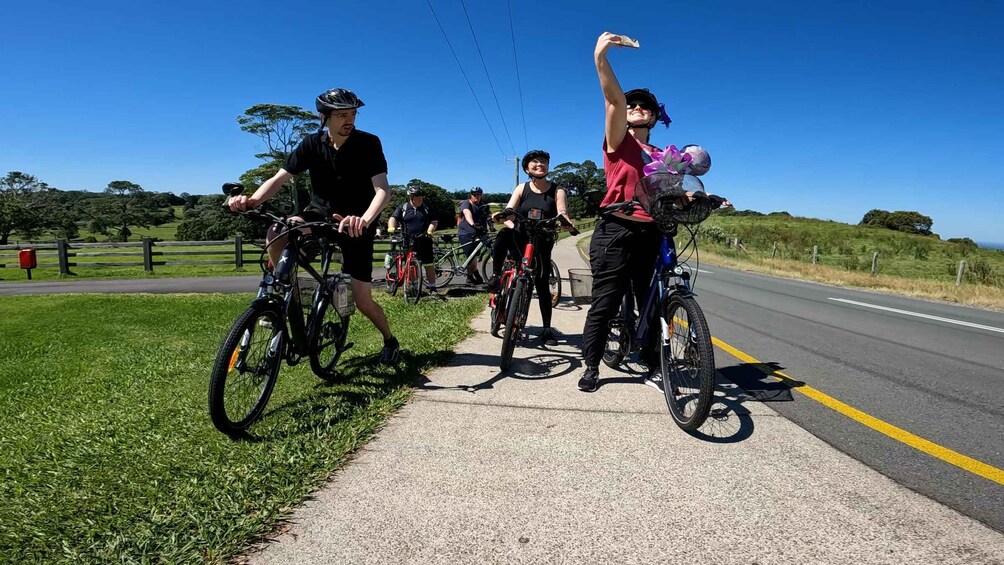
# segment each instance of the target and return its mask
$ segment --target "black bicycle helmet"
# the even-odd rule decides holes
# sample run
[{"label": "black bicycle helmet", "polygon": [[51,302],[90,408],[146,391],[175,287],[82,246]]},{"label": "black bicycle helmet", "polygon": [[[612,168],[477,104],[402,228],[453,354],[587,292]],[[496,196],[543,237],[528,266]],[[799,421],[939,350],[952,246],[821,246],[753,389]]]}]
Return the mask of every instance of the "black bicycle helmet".
[{"label": "black bicycle helmet", "polygon": [[407,189],[407,196],[410,197],[418,196],[422,196],[426,195],[425,191],[421,186],[415,185],[410,185]]},{"label": "black bicycle helmet", "polygon": [[337,88],[333,88],[317,96],[315,103],[318,112],[327,115],[333,111],[358,108],[365,105],[352,91],[345,89]]},{"label": "black bicycle helmet", "polygon": [[470,194],[473,195],[479,195],[483,194],[483,189],[479,186],[475,186],[470,189]]},{"label": "black bicycle helmet", "polygon": [[543,150],[539,149],[534,149],[536,150],[531,150],[524,155],[521,162],[522,168],[526,173],[528,165],[531,160],[537,158],[541,158],[541,157],[549,162],[550,161],[550,157],[549,153]]}]

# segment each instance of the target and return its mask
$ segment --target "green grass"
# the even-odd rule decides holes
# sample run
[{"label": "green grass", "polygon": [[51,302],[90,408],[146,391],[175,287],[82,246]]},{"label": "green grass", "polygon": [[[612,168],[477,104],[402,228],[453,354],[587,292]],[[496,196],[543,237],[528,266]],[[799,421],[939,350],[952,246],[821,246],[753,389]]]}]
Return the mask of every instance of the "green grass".
[{"label": "green grass", "polygon": [[408,384],[424,369],[445,360],[453,346],[469,333],[468,321],[483,307],[483,297],[424,302],[415,307],[377,293],[404,348],[410,350],[400,370],[375,369],[371,359],[381,346],[380,335],[361,314],[354,315],[349,339],[356,343],[340,364],[347,374],[343,383],[325,385],[303,365],[283,369],[263,420],[251,429],[256,441],[234,441],[214,430],[207,415],[207,382],[216,351],[232,320],[246,307],[249,296],[195,295],[167,296],[109,295],[8,297],[0,302],[0,454],[0,562],[57,561],[114,562],[219,562],[270,532],[311,490],[324,482],[409,396]]}]

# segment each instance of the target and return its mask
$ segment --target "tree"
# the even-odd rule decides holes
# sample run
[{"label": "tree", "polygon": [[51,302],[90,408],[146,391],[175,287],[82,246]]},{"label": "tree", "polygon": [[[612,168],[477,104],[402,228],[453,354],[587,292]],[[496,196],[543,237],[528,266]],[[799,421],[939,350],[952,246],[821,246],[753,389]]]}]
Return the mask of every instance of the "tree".
[{"label": "tree", "polygon": [[[320,126],[317,114],[296,106],[268,104],[257,104],[245,110],[244,114],[236,117],[241,130],[258,136],[266,145],[268,151],[254,155],[266,162],[240,177],[243,184],[256,187],[276,173],[283,165],[287,157],[305,136]],[[276,195],[275,200],[293,203],[293,210],[299,210],[305,203],[304,196],[308,190],[309,182],[304,174],[294,175],[292,191],[285,188]]]},{"label": "tree", "polygon": [[606,190],[606,182],[605,171],[601,169],[591,160],[586,160],[581,163],[569,162],[559,164],[552,171],[552,180],[566,188],[569,198],[569,212],[575,212],[581,215],[572,217],[592,216],[597,214],[599,210],[598,206]]},{"label": "tree", "polygon": [[[445,229],[455,227],[457,212],[455,201],[447,191],[437,185],[417,179],[411,179],[407,185],[417,185],[423,188],[426,194],[423,201],[430,209],[435,220],[439,222],[438,229]],[[391,197],[387,206],[381,216],[381,222],[385,224],[390,215],[400,205],[407,201],[406,186],[402,185],[392,185],[391,190]]]},{"label": "tree", "polygon": [[885,227],[890,216],[890,212],[878,209],[872,209],[864,215],[859,225],[872,225]]},{"label": "tree", "polygon": [[929,217],[914,211],[895,211],[890,214],[886,224],[888,228],[909,233],[914,233],[924,235],[931,235],[931,228],[933,224],[933,220]]},{"label": "tree", "polygon": [[163,200],[144,190],[140,185],[127,181],[120,180],[110,182],[104,192],[106,196],[93,200],[90,209],[91,220],[89,226],[92,231],[108,236],[118,241],[127,241],[132,234],[129,226],[136,226],[148,228],[153,225],[161,225],[169,221],[173,216],[173,210],[162,210]]},{"label": "tree", "polygon": [[187,210],[176,232],[176,239],[180,241],[216,241],[229,239],[234,236],[239,235],[246,239],[264,239],[266,227],[261,224],[253,222],[236,215],[226,213],[221,209],[225,196],[221,194],[202,196],[196,206]]},{"label": "tree", "polygon": [[50,226],[53,211],[57,209],[53,195],[55,190],[32,175],[13,170],[0,180],[0,245],[6,245],[11,234],[16,231],[28,239],[32,239]]}]

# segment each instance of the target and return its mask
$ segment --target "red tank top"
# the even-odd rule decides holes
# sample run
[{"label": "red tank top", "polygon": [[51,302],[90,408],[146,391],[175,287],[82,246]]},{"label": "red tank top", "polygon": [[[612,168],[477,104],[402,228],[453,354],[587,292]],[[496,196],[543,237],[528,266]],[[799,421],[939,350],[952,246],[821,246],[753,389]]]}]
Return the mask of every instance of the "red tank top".
[{"label": "red tank top", "polygon": [[[605,138],[603,144],[604,168],[606,176],[607,191],[600,207],[632,200],[635,195],[635,185],[643,175],[644,162],[641,155],[642,145],[628,132],[614,153],[608,153]],[[647,221],[652,221],[650,216],[643,210],[639,208],[633,212],[631,217],[638,220]],[[651,151],[654,146],[648,146]]]}]

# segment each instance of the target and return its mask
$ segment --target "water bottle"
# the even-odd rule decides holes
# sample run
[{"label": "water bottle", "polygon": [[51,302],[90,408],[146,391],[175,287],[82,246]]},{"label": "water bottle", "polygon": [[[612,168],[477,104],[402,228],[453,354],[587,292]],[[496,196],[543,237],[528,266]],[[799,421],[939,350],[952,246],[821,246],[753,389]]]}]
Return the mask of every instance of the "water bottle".
[{"label": "water bottle", "polygon": [[386,255],[385,253],[384,264],[384,268],[388,270],[391,268],[392,264],[392,258],[391,254],[387,253]]},{"label": "water bottle", "polygon": [[333,302],[336,310],[340,316],[350,316],[355,310],[355,306],[351,288],[349,281],[344,277],[339,279],[335,287],[333,294]]}]

